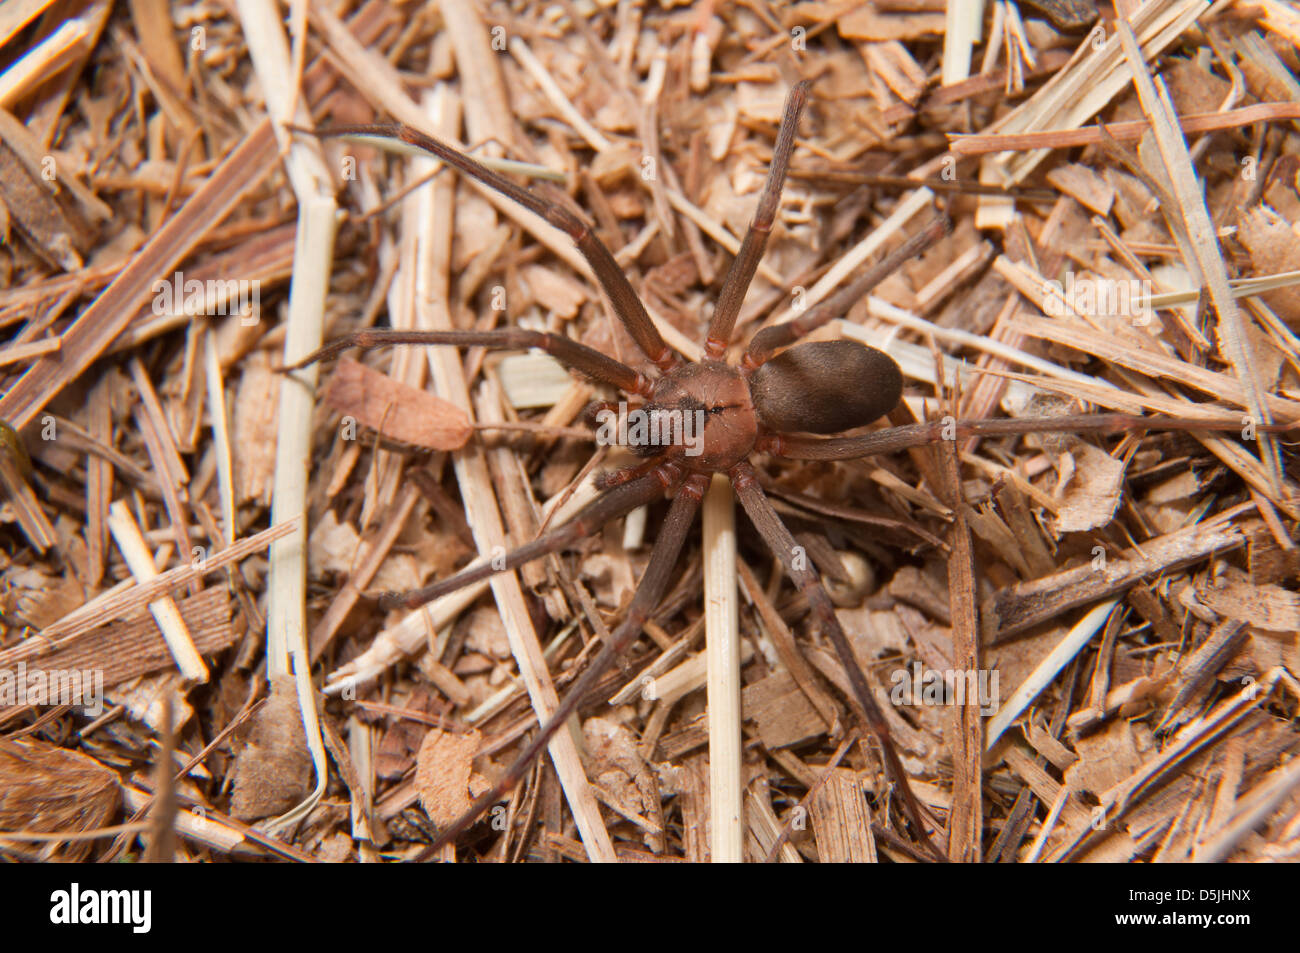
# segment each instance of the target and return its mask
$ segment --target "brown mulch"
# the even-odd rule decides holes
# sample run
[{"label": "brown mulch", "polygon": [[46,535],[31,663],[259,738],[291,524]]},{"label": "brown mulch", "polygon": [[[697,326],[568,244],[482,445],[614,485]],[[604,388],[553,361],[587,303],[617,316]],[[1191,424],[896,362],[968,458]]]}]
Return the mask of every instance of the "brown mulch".
[{"label": "brown mulch", "polygon": [[[944,854],[958,861],[1285,861],[1300,857],[1300,530],[1294,422],[1300,420],[1300,20],[1289,3],[1149,0],[1126,35],[1115,19],[1139,3],[996,3],[973,25],[938,0],[754,2],[360,2],[281,21],[287,7],[203,3],[8,0],[0,9],[0,329],[0,855],[10,859],[411,860],[497,778],[538,725],[529,695],[562,693],[624,615],[667,508],[658,504],[518,571],[519,584],[470,588],[415,611],[379,609],[375,592],[410,590],[537,536],[590,494],[592,477],[626,462],[593,442],[588,405],[620,395],[572,375],[541,352],[396,348],[357,350],[289,376],[278,371],[329,339],[367,327],[543,330],[648,369],[569,239],[499,196],[374,142],[312,137],[290,128],[400,121],[515,167],[507,174],[588,216],[673,346],[691,357],[765,177],[786,91],[812,82],[773,236],[738,319],[731,362],[757,330],[811,308],[944,210],[953,231],[816,334],[884,348],[904,370],[906,398],[892,422],[1099,413],[1207,419],[1221,426],[979,438],[850,462],[805,462],[755,455],[761,484],[828,585]],[[646,632],[546,759],[441,858],[489,861],[707,861],[714,850],[705,669],[705,557],[696,531]],[[856,721],[844,668],[744,516],[737,518],[744,860],[907,861],[921,857],[871,735]]]}]

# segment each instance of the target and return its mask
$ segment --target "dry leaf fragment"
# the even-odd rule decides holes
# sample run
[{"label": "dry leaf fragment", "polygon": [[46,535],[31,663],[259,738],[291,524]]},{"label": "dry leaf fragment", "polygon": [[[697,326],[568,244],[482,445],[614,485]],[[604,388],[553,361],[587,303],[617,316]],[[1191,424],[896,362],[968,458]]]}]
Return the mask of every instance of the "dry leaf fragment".
[{"label": "dry leaf fragment", "polygon": [[352,360],[342,360],[337,364],[323,395],[324,402],[333,409],[353,417],[357,422],[395,442],[435,450],[452,450],[463,446],[472,432],[467,416],[456,406],[428,392],[412,387]]},{"label": "dry leaf fragment", "polygon": [[474,610],[468,617],[465,643],[466,649],[500,660],[511,659],[512,654],[505,626],[500,613],[494,607]]},{"label": "dry leaf fragment", "polygon": [[566,319],[574,318],[582,304],[586,302],[588,296],[584,287],[573,278],[554,269],[538,265],[528,265],[521,269],[521,278],[527,285],[532,298],[544,308],[554,311],[558,315]]},{"label": "dry leaf fragment", "polygon": [[1051,170],[1047,175],[1048,182],[1064,193],[1073,198],[1089,210],[1103,216],[1108,216],[1116,196],[1115,189],[1104,177],[1085,165],[1074,163],[1069,163]]},{"label": "dry leaf fragment", "polygon": [[238,753],[233,770],[234,784],[230,814],[237,819],[251,821],[286,812],[304,799],[311,790],[313,771],[311,756],[307,748],[294,677],[287,675],[275,678],[269,700],[254,716],[247,745]]},{"label": "dry leaf fragment", "polygon": [[481,743],[481,732],[475,731],[458,734],[434,728],[425,735],[417,755],[415,784],[422,805],[430,820],[439,827],[447,826],[469,809],[475,798],[490,788],[490,782],[473,769],[473,761]]},{"label": "dry leaf fragment", "polygon": [[612,802],[626,815],[651,816],[658,793],[655,783],[640,752],[637,738],[627,727],[607,718],[593,717],[583,722],[584,759],[589,774],[601,787]]},{"label": "dry leaf fragment", "polygon": [[361,543],[360,536],[350,522],[340,522],[333,510],[327,510],[312,528],[308,541],[309,574],[314,578],[328,572],[341,573],[350,573],[354,567],[358,548]]}]

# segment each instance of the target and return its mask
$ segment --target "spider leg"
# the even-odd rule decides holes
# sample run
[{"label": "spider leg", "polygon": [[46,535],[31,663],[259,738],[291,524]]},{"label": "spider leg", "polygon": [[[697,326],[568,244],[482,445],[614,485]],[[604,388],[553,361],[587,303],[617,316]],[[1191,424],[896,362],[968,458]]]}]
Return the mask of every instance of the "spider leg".
[{"label": "spider leg", "polygon": [[728,272],[716,303],[705,343],[706,357],[719,361],[724,357],[740,308],[764,251],[777,210],[786,177],[800,115],[805,104],[810,83],[803,80],[792,87],[787,97],[767,178],[751,223]]},{"label": "spider leg", "polygon": [[[1054,432],[1075,433],[1119,433],[1145,430],[1226,431],[1243,431],[1245,424],[1242,418],[1218,419],[1161,417],[1119,414],[1087,414],[1050,417],[1034,417],[987,420],[963,420],[941,419],[923,423],[889,428],[860,436],[821,438],[804,435],[771,434],[761,437],[755,447],[778,456],[790,459],[815,460],[852,459],[890,453],[947,440],[960,440],[972,436],[999,436]],[[1258,425],[1256,431],[1277,432],[1295,429],[1293,424]]]},{"label": "spider leg", "polygon": [[487,331],[422,331],[391,329],[371,329],[354,332],[331,341],[299,361],[281,369],[290,371],[327,359],[351,348],[370,349],[395,345],[422,345],[481,346],[498,349],[516,349],[537,348],[545,351],[567,367],[597,381],[615,386],[627,393],[649,397],[654,383],[644,375],[604,354],[563,335],[513,328],[501,328]]},{"label": "spider leg", "polygon": [[755,527],[782,564],[787,574],[807,599],[812,613],[820,629],[831,641],[849,678],[855,698],[865,722],[879,741],[887,770],[902,795],[907,814],[918,836],[937,857],[941,857],[930,841],[922,817],[922,813],[894,747],[886,721],[872,694],[841,625],[835,615],[831,600],[814,571],[795,562],[796,542],[758,484],[753,468],[745,461],[728,471],[736,494]]},{"label": "spider leg", "polygon": [[654,470],[612,488],[590,502],[569,520],[532,541],[514,549],[502,557],[471,566],[451,576],[418,589],[400,593],[385,593],[379,597],[380,609],[413,609],[499,572],[508,571],[532,560],[561,550],[588,536],[606,523],[658,498],[681,480],[680,469],[674,464],[661,462]]},{"label": "spider leg", "polygon": [[686,536],[693,522],[710,479],[707,475],[691,474],[680,486],[651,552],[649,562],[635,592],[624,619],[584,672],[572,685],[549,720],[538,732],[491,790],[479,797],[463,815],[443,830],[418,859],[426,859],[441,846],[467,830],[484,811],[518,783],[530,765],[611,667],[619,655],[629,647],[639,634],[666,590]]},{"label": "spider leg", "polygon": [[373,137],[399,140],[431,154],[460,172],[503,194],[541,217],[566,233],[589,264],[619,318],[644,355],[662,370],[667,371],[680,362],[678,356],[670,350],[650,318],[634,289],[608,249],[585,220],[564,206],[548,201],[482,165],[459,151],[408,126],[401,124],[348,124],[316,130],[314,134],[320,137]]},{"label": "spider leg", "polygon": [[836,317],[846,314],[853,305],[907,261],[923,252],[950,229],[952,223],[946,216],[938,215],[922,229],[885,257],[862,273],[855,281],[808,311],[786,322],[761,329],[752,338],[743,360],[743,367],[748,371],[752,371],[770,359],[779,350],[793,343]]}]

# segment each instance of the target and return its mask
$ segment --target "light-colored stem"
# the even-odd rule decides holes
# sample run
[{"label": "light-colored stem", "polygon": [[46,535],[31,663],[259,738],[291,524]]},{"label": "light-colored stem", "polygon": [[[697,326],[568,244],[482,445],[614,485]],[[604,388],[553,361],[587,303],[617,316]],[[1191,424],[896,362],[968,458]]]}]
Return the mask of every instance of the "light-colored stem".
[{"label": "light-colored stem", "polygon": [[716,863],[740,863],[743,858],[740,656],[734,505],[731,483],[724,475],[715,474],[703,506],[704,564],[704,585],[708,668],[707,693],[710,770],[711,860]]},{"label": "light-colored stem", "polygon": [[[312,810],[323,795],[327,779],[326,757],[315,706],[315,690],[310,678],[306,624],[306,497],[311,455],[313,393],[317,370],[313,367],[282,381],[279,394],[275,472],[272,496],[272,525],[296,521],[295,531],[273,543],[269,555],[267,630],[267,678],[293,674],[306,737],[316,775],[316,785],[306,799],[270,824],[272,830],[294,823]],[[321,346],[324,310],[333,257],[336,207],[327,166],[316,141],[296,141],[289,145],[283,123],[306,124],[311,119],[296,92],[288,41],[276,6],[261,0],[239,0],[237,7],[253,65],[266,100],[267,111],[287,151],[284,164],[298,204],[293,273],[291,277],[283,360],[288,366]]]}]

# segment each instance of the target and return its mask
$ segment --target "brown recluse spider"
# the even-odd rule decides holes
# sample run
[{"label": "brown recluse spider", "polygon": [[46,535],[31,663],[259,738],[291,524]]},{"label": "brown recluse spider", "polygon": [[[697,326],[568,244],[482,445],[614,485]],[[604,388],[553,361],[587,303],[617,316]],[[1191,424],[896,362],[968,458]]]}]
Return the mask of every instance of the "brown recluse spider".
[{"label": "brown recluse spider", "polygon": [[647,413],[703,412],[704,433],[691,456],[684,440],[666,447],[634,447],[647,461],[606,478],[603,492],[568,521],[496,560],[407,593],[389,593],[380,598],[381,608],[414,608],[469,584],[575,544],[605,524],[669,493],[673,500],[623,620],[502,778],[439,836],[423,856],[467,830],[488,807],[515,786],[552,737],[639,634],[663,594],[713,473],[726,473],[745,512],[807,602],[816,625],[833,646],[848,675],[857,712],[878,741],[887,772],[898,789],[915,836],[939,859],[882,715],[817,573],[796,557],[797,543],[758,484],[749,456],[755,451],[798,460],[848,460],[977,435],[1017,435],[1049,431],[1106,433],[1145,429],[1236,429],[1239,423],[1110,414],[981,421],[932,421],[850,436],[842,433],[869,424],[896,408],[902,396],[903,376],[894,361],[883,352],[849,340],[799,343],[800,339],[842,313],[907,260],[923,251],[946,231],[947,219],[938,217],[838,293],[787,323],[770,326],[753,335],[739,368],[724,362],[740,307],[764,250],[780,198],[809,83],[801,81],[790,90],[775,142],[770,168],[751,224],[725,278],[707,331],[703,360],[689,363],[670,350],[610,252],[580,216],[511,182],[458,151],[403,125],[347,125],[318,130],[317,135],[396,139],[420,149],[521,204],[567,233],[591,266],[618,319],[660,375],[653,378],[565,336],[528,330],[448,331],[365,330],[336,339],[286,370],[295,369],[351,349],[406,344],[542,349],[575,372],[644,400]]}]

